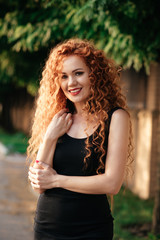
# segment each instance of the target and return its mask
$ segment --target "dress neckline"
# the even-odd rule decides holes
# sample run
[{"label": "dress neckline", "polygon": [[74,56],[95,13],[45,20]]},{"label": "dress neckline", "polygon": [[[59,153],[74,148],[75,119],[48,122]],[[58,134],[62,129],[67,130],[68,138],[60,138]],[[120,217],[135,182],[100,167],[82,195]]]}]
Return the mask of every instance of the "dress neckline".
[{"label": "dress neckline", "polygon": [[[115,107],[109,111],[108,112],[108,116],[107,120],[111,121],[109,120],[111,120],[111,116],[114,111],[120,109],[124,109],[120,107]],[[66,133],[63,135],[65,135],[69,138],[75,140],[86,140],[87,138],[88,137],[82,138],[76,138],[71,136]],[[95,131],[90,135],[89,134],[89,138],[91,138],[95,132],[99,129],[100,125],[101,124],[99,124]]]},{"label": "dress neckline", "polygon": [[[65,133],[66,136],[72,139],[77,140],[86,140],[88,138],[86,137],[80,138],[76,138],[69,135],[70,134]],[[99,129],[100,125],[101,124],[99,124],[95,131],[90,135],[87,137],[91,138],[95,132]]]}]

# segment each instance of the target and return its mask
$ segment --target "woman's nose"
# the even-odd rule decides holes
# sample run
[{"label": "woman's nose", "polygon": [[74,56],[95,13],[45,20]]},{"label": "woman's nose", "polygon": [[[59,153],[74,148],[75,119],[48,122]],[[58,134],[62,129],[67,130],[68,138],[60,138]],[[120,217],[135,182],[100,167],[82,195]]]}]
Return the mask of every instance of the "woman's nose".
[{"label": "woman's nose", "polygon": [[68,80],[68,86],[70,86],[76,83],[76,78],[74,76],[70,76]]}]

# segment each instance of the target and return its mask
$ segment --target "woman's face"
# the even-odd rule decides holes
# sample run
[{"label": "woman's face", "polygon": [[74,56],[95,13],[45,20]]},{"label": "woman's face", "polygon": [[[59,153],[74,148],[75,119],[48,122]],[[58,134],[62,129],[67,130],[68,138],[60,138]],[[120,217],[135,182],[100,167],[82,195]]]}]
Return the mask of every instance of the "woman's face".
[{"label": "woman's face", "polygon": [[89,69],[86,65],[84,61],[81,57],[75,55],[71,55],[71,56],[65,58],[63,64],[62,70],[62,74],[60,82],[61,89],[62,89],[66,97],[76,105],[76,103],[85,103],[87,99],[90,95],[90,87],[89,74],[90,70]]}]

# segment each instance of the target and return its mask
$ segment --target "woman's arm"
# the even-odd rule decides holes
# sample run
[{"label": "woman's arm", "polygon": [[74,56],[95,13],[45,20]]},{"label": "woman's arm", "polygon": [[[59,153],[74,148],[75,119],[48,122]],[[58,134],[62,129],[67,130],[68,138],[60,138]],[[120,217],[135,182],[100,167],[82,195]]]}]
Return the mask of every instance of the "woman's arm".
[{"label": "woman's arm", "polygon": [[53,165],[53,161],[52,163],[54,153],[55,151],[56,145],[58,138],[64,134],[70,127],[72,123],[72,115],[69,113],[67,113],[67,109],[62,109],[54,116],[49,125],[44,136],[42,144],[41,143],[40,148],[37,155],[37,160],[41,161],[47,164],[52,167]]},{"label": "woman's arm", "polygon": [[[54,174],[49,167],[40,162],[39,164],[44,168],[43,175],[41,171],[37,172],[32,167],[31,172],[31,177],[32,179],[36,178],[35,181],[35,186],[38,187],[51,188],[58,187],[62,188],[81,193],[92,194],[117,194],[119,191],[123,182],[124,174],[126,163],[128,146],[129,134],[129,117],[127,113],[123,110],[119,109],[113,113],[111,122],[110,126],[110,130],[108,144],[108,149],[105,167],[105,173],[100,175],[88,176],[83,177],[59,175],[60,174]],[[39,175],[38,180],[37,179],[36,175]]]},{"label": "woman's arm", "polygon": [[[72,123],[71,114],[66,112],[67,110],[68,109],[63,109],[57,113],[53,118],[50,123],[45,134],[42,144],[41,144],[37,154],[36,160],[40,161],[44,163],[45,163],[51,167],[53,167],[53,158],[56,147],[57,142],[58,138],[66,132],[70,127]],[[43,193],[45,188],[41,188],[41,189],[34,187],[32,188],[39,193]],[[36,161],[33,166],[36,169],[43,169]]]}]

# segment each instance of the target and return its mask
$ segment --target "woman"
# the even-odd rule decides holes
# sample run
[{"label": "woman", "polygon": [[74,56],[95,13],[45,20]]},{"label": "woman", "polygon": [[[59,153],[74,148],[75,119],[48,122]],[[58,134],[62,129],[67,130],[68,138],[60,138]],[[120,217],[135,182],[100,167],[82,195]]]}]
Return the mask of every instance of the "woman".
[{"label": "woman", "polygon": [[77,39],[71,39],[56,46],[50,53],[43,72],[38,96],[37,105],[32,131],[32,135],[29,141],[28,152],[28,157],[33,159],[29,172],[29,177],[32,187],[41,194],[38,201],[34,228],[35,240],[79,240],[83,239],[102,240],[111,240],[113,237],[113,219],[107,197],[107,195],[113,195],[118,193],[130,167],[131,131],[131,126],[129,114],[126,107],[125,99],[118,84],[120,70],[115,66],[114,62],[106,58],[102,50],[97,50],[89,41]]}]

